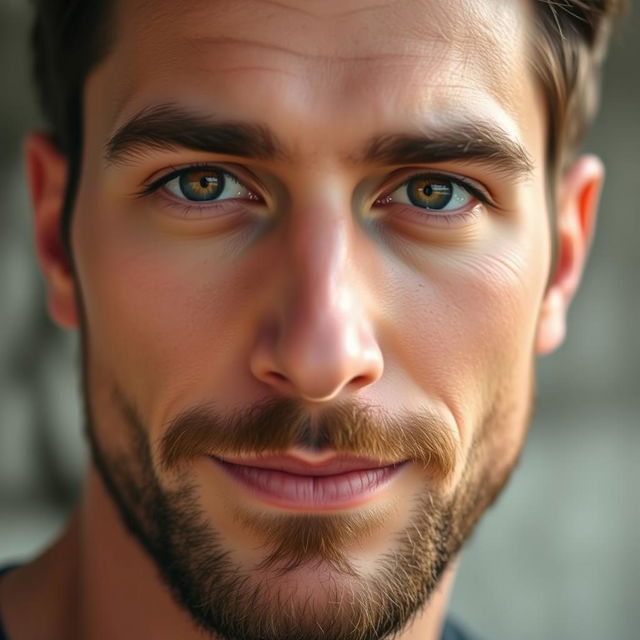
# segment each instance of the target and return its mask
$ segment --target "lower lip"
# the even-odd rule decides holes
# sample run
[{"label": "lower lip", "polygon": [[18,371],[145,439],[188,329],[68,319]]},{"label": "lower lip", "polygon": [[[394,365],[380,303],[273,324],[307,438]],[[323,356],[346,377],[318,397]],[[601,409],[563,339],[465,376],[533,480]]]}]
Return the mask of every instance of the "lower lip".
[{"label": "lower lip", "polygon": [[359,506],[383,492],[404,465],[400,464],[385,467],[352,471],[335,475],[319,476],[310,476],[294,474],[281,471],[229,463],[216,458],[211,458],[228,476],[250,491],[252,495],[262,501],[278,507],[307,510],[320,510],[341,509]]}]

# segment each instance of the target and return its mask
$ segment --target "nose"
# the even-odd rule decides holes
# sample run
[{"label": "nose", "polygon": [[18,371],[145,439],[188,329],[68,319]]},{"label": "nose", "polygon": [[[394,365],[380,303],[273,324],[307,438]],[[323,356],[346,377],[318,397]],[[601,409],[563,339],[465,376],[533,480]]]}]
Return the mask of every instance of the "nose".
[{"label": "nose", "polygon": [[281,393],[312,402],[325,402],[347,393],[352,393],[379,380],[383,370],[383,358],[367,308],[365,286],[359,273],[353,225],[339,216],[309,215],[301,222],[290,224],[278,244],[280,256],[277,283],[273,288],[273,301],[251,356],[251,371],[256,378]]}]

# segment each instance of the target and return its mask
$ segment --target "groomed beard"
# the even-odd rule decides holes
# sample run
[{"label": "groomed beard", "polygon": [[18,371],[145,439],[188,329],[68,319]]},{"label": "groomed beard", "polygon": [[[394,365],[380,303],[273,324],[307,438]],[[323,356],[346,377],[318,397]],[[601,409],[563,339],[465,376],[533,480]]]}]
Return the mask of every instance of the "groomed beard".
[{"label": "groomed beard", "polygon": [[[180,469],[181,463],[216,446],[226,452],[284,451],[290,446],[329,447],[369,455],[386,440],[390,449],[428,456],[427,463],[434,477],[444,477],[455,465],[456,445],[429,416],[403,417],[402,426],[413,427],[412,436],[387,417],[376,423],[374,411],[352,404],[338,406],[313,422],[293,400],[282,399],[260,405],[233,416],[219,416],[206,407],[186,412],[175,418],[159,448],[160,467],[175,470],[180,480],[178,489],[166,490],[159,481],[146,429],[133,406],[118,389],[113,395],[127,428],[129,451],[109,452],[100,442],[91,414],[87,388],[87,427],[93,460],[127,528],[149,554],[174,597],[203,631],[228,640],[379,640],[401,632],[430,597],[448,566],[472,531],[478,519],[500,492],[517,461],[508,461],[499,468],[488,463],[485,434],[501,420],[495,412],[485,418],[472,445],[457,490],[447,499],[426,486],[415,500],[408,525],[390,543],[387,552],[377,559],[375,569],[366,575],[358,571],[345,552],[345,547],[377,527],[390,514],[368,510],[328,515],[304,514],[258,515],[237,512],[238,521],[264,538],[264,560],[252,570],[239,565],[199,503],[197,488]],[[308,590],[297,572],[302,569],[322,582],[322,598]],[[422,434],[430,443],[416,441]]]}]

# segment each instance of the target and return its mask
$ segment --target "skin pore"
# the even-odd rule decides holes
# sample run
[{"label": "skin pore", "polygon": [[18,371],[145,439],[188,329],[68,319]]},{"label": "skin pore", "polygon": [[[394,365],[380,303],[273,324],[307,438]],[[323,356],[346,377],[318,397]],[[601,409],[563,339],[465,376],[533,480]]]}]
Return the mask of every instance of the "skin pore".
[{"label": "skin pore", "polygon": [[[566,309],[580,278],[592,227],[602,167],[592,158],[581,159],[563,180],[558,193],[558,271],[549,283],[550,233],[545,181],[545,114],[528,60],[529,3],[522,1],[305,2],[133,0],[117,4],[114,46],[85,84],[83,163],[72,223],[73,266],[66,260],[58,233],[66,171],[65,162],[44,136],[32,136],[27,148],[39,256],[47,280],[50,312],[59,324],[81,329],[87,429],[93,455],[81,504],[61,540],[35,562],[0,583],[0,609],[11,637],[100,638],[326,638],[330,640],[373,640],[395,631],[402,640],[438,638],[459,548],[507,480],[524,442],[532,403],[534,356],[554,349],[562,341]],[[358,456],[389,471],[390,481],[370,496],[339,507],[282,506],[247,488],[227,471],[270,454],[286,454],[298,464],[319,468],[342,456]]]}]

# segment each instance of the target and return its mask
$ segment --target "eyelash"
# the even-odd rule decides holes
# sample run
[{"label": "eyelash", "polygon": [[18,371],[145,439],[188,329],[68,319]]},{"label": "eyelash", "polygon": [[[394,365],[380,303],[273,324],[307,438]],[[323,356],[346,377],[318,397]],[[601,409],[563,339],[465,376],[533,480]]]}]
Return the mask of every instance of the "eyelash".
[{"label": "eyelash", "polygon": [[[254,190],[247,186],[244,179],[218,165],[213,164],[209,162],[199,162],[181,167],[172,167],[169,172],[143,186],[142,190],[135,195],[138,197],[143,197],[151,195],[173,180],[188,172],[200,169],[207,169],[219,171],[226,177],[230,177],[235,181],[241,184],[250,192],[254,194]],[[185,200],[185,202],[189,202],[193,205],[198,206],[198,202]],[[208,201],[203,201],[202,204],[206,205]]]},{"label": "eyelash", "polygon": [[[405,170],[400,170],[396,175],[396,179],[390,188],[385,188],[384,195],[376,199],[373,206],[382,208],[390,206],[398,207],[399,215],[407,215],[412,222],[417,220],[419,225],[435,227],[445,227],[464,226],[468,222],[478,217],[481,213],[480,204],[496,209],[500,209],[485,189],[476,182],[462,176],[431,170],[416,171],[409,173]],[[450,210],[421,207],[408,195],[409,185],[413,180],[418,180],[424,178],[435,182],[441,180],[465,191],[472,201],[457,209]],[[392,199],[392,194],[403,188],[406,189],[407,196],[411,203],[403,202],[399,200]],[[398,182],[398,174],[406,179]]]},{"label": "eyelash", "polygon": [[[479,202],[485,205],[498,208],[489,195],[474,182],[464,177],[435,171],[423,171],[409,174],[404,180],[385,190],[385,195],[377,198],[374,202],[374,206],[404,205],[408,208],[417,211],[419,216],[424,217],[437,218],[439,222],[446,224],[456,221],[462,222],[477,215],[474,207],[468,211],[454,211],[450,213],[429,213],[429,209],[424,209],[415,205],[408,205],[387,200],[393,192],[407,184],[412,180],[421,176],[449,181],[465,190]],[[135,197],[143,197],[152,195],[168,183],[187,172],[199,169],[216,169],[240,184],[255,196],[255,201],[263,201],[251,188],[246,185],[244,179],[218,165],[206,162],[200,162],[181,167],[174,167],[167,173],[145,185]],[[178,206],[182,206],[185,211],[185,215],[194,208],[210,206],[216,200],[199,202],[186,200],[178,202]],[[231,199],[220,200],[219,205],[229,200]]]},{"label": "eyelash", "polygon": [[385,195],[376,199],[375,203],[380,203],[384,204],[385,199],[389,198],[392,193],[401,187],[406,185],[416,178],[425,177],[434,180],[442,180],[447,181],[465,190],[480,202],[488,206],[497,207],[489,195],[473,181],[460,176],[434,171],[424,170],[409,174],[403,181],[396,183],[390,188],[384,190]]}]

